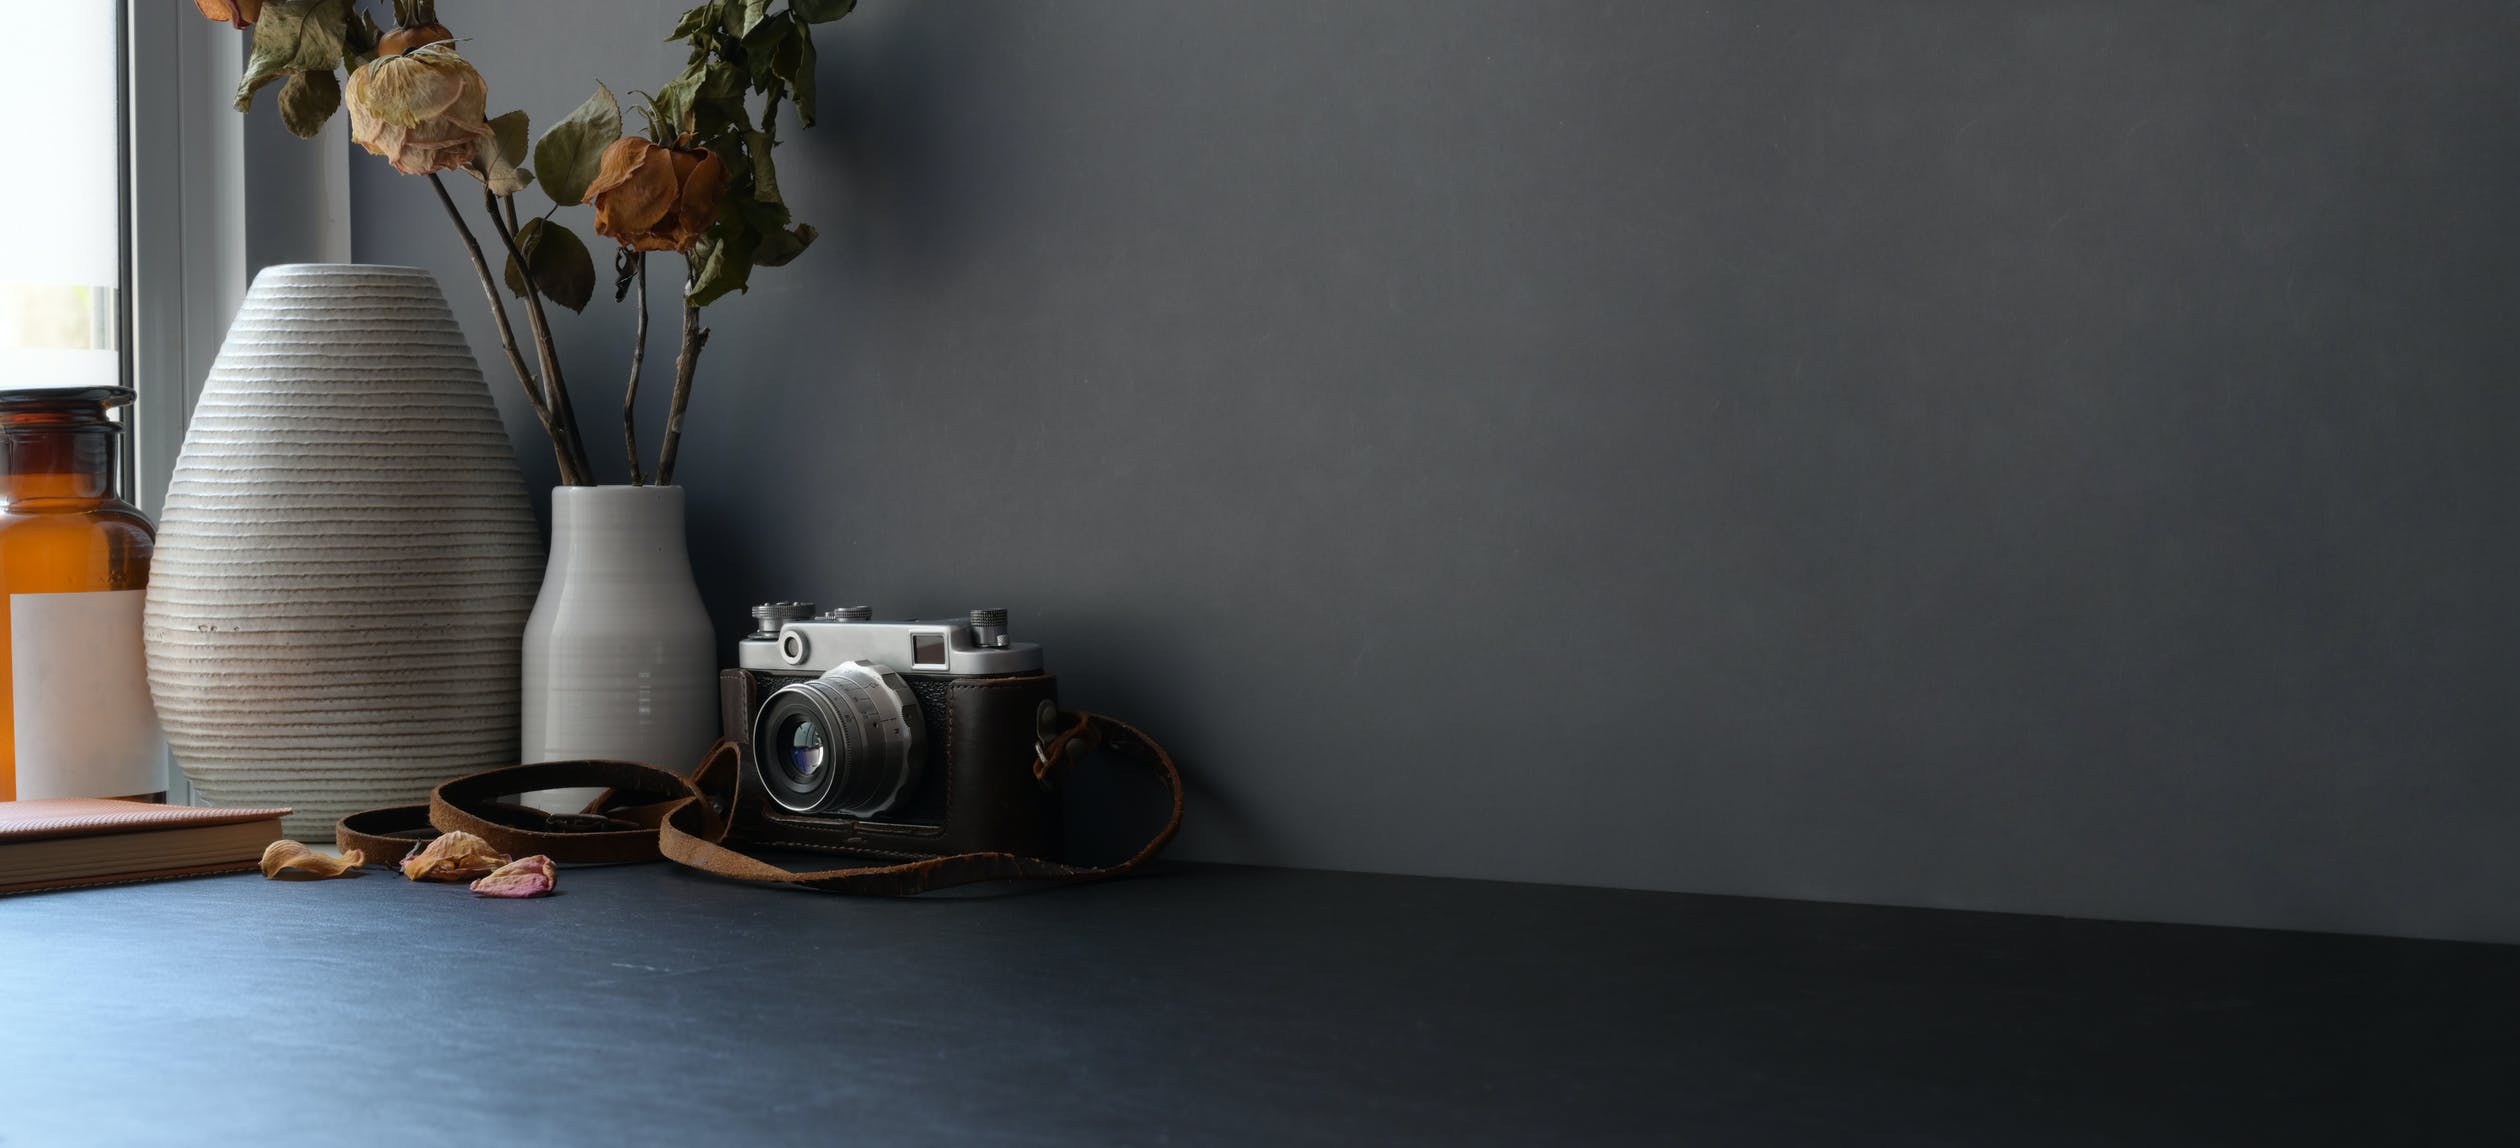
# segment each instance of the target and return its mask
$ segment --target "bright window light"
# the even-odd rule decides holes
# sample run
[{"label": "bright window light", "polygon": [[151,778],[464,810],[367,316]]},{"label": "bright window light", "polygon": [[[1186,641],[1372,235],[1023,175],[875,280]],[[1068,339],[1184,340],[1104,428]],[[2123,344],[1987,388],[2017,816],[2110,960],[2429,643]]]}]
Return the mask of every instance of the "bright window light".
[{"label": "bright window light", "polygon": [[0,37],[0,106],[40,110],[41,140],[28,141],[41,164],[0,183],[0,218],[18,222],[8,258],[0,261],[0,387],[114,385],[121,379],[117,328],[120,247],[119,142],[120,95],[117,80],[117,3],[78,3],[53,6],[47,17],[45,34]]}]

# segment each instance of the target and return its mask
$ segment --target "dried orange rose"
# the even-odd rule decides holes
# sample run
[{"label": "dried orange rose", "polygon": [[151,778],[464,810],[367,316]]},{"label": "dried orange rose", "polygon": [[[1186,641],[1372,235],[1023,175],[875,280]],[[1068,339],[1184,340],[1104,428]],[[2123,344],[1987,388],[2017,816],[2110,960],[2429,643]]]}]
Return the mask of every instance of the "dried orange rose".
[{"label": "dried orange rose", "polygon": [[234,28],[243,29],[252,25],[258,20],[264,0],[196,0],[197,7],[204,17],[214,20],[224,20],[230,22]]},{"label": "dried orange rose", "polygon": [[548,856],[534,855],[513,861],[471,884],[470,889],[474,894],[493,897],[522,898],[547,895],[556,889],[556,874],[554,864]]},{"label": "dried orange rose", "polygon": [[613,142],[602,154],[598,176],[589,184],[584,201],[596,207],[595,231],[637,251],[689,251],[716,219],[727,182],[723,164],[709,148],[676,148],[631,135]]},{"label": "dried orange rose", "polygon": [[463,830],[443,834],[414,849],[401,863],[402,872],[409,880],[468,881],[488,875],[509,862],[508,856],[495,850],[481,838]]},{"label": "dried orange rose", "polygon": [[311,879],[323,879],[350,875],[365,862],[363,851],[346,848],[338,859],[318,853],[302,843],[284,839],[272,843],[266,850],[259,865],[265,878],[277,879],[285,872],[302,874]]},{"label": "dried orange rose", "polygon": [[344,98],[351,115],[353,140],[406,174],[425,174],[460,168],[471,161],[477,148],[494,138],[486,119],[487,86],[481,75],[446,42],[427,44],[400,55],[384,55],[351,73]]}]

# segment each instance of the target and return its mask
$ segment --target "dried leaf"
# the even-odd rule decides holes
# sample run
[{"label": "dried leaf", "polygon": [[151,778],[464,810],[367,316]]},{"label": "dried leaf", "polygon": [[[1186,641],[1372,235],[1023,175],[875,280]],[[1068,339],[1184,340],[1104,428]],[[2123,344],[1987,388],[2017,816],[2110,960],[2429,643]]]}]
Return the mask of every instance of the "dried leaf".
[{"label": "dried leaf", "polygon": [[808,22],[820,23],[839,19],[849,14],[855,8],[855,0],[792,0],[791,10],[800,18]]},{"label": "dried leaf", "polygon": [[249,110],[255,91],[297,72],[332,69],[345,53],[347,14],[344,0],[309,0],[305,3],[274,5],[258,12],[248,66],[237,87],[235,106],[238,111]]},{"label": "dried leaf", "polygon": [[508,856],[497,851],[481,838],[468,832],[457,831],[444,834],[414,849],[401,863],[402,872],[409,880],[468,881],[488,875],[510,860]]},{"label": "dried leaf", "polygon": [[552,127],[534,144],[532,158],[545,190],[558,205],[569,206],[584,202],[588,185],[598,176],[604,151],[622,136],[621,115],[618,99],[599,82],[595,94]]},{"label": "dried leaf", "polygon": [[373,17],[363,11],[356,11],[345,24],[342,63],[344,72],[354,72],[376,58],[381,40],[381,33]]},{"label": "dried leaf", "polygon": [[291,133],[301,138],[312,138],[318,134],[325,123],[341,107],[342,95],[337,77],[330,71],[311,70],[294,74],[281,90],[280,97],[280,113],[284,124]]},{"label": "dried leaf", "polygon": [[770,78],[782,47],[794,39],[795,30],[803,24],[783,13],[775,17],[766,17],[740,32],[741,49],[746,60],[745,77],[756,85]]},{"label": "dried leaf", "polygon": [[272,843],[266,850],[261,860],[261,871],[266,878],[279,879],[283,873],[301,874],[303,879],[323,879],[354,875],[355,870],[366,862],[361,850],[347,849],[337,858],[322,854],[297,841],[284,839]]},{"label": "dried leaf", "polygon": [[704,64],[694,63],[658,90],[650,102],[655,118],[664,121],[651,126],[660,141],[675,142],[687,124],[695,120],[695,104],[701,97],[701,88],[709,76]]},{"label": "dried leaf", "polygon": [[[714,4],[705,3],[683,13],[669,37],[668,41],[678,41],[717,26],[719,12]],[[205,4],[205,14],[208,14],[207,0],[197,0]]]},{"label": "dried leaf", "polygon": [[530,184],[535,177],[531,171],[521,166],[527,155],[528,118],[524,111],[516,110],[487,120],[493,135],[488,146],[477,146],[470,168],[481,178],[493,194],[510,197]]},{"label": "dried leaf", "polygon": [[774,141],[769,134],[754,129],[742,133],[745,143],[744,151],[750,153],[753,180],[751,191],[751,198],[766,204],[785,205],[778,184],[772,153]]},{"label": "dried leaf", "polygon": [[[588,248],[569,228],[539,217],[527,220],[515,238],[534,286],[548,299],[574,312],[581,312],[592,296],[596,282],[595,266]],[[510,291],[520,297],[525,295],[526,280],[513,257],[505,261],[504,281]]]},{"label": "dried leaf", "polygon": [[692,258],[700,265],[695,280],[686,290],[686,300],[693,305],[706,307],[729,292],[748,291],[748,275],[754,264],[760,237],[749,225],[748,214],[738,211],[725,213],[718,224],[693,250]]},{"label": "dried leaf", "polygon": [[797,35],[784,45],[773,61],[773,72],[791,85],[793,102],[801,125],[810,128],[816,124],[816,78],[817,58],[810,32],[810,24],[800,22],[797,26]]},{"label": "dried leaf", "polygon": [[556,870],[550,857],[535,855],[513,861],[471,884],[470,889],[474,894],[491,897],[522,898],[549,895],[556,887]]}]

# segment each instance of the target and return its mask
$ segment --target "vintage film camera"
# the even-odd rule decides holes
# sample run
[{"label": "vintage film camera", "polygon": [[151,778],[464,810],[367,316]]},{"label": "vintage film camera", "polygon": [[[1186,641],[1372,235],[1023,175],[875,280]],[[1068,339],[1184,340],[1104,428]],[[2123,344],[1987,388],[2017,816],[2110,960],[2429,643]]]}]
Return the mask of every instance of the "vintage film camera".
[{"label": "vintage film camera", "polygon": [[755,607],[756,630],[739,644],[738,666],[721,677],[726,734],[748,747],[740,779],[751,814],[746,836],[758,843],[881,857],[917,858],[969,852],[1003,852],[1035,857],[1056,856],[1061,845],[1058,800],[1034,768],[1056,712],[1055,678],[1045,673],[1039,645],[1008,641],[1005,610],[973,610],[965,620],[878,622],[866,606],[817,613],[811,604],[787,602]]}]

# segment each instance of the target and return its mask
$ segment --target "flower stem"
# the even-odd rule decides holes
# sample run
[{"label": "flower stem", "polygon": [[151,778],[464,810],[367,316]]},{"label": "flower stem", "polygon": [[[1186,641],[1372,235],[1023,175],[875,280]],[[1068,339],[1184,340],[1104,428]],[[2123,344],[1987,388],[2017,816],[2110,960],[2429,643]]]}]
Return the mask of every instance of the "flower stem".
[{"label": "flower stem", "polygon": [[576,471],[574,454],[567,447],[562,433],[538,388],[538,382],[519,351],[508,315],[480,245],[436,173],[431,173],[427,177],[458,233],[470,258],[490,306],[503,349],[537,419],[553,445],[562,482],[568,485],[586,485],[585,478]]},{"label": "flower stem", "polygon": [[691,290],[697,279],[697,267],[691,267],[686,256],[688,270],[683,297],[682,337],[669,409],[668,421],[659,460],[657,478],[658,485],[672,485],[683,421],[698,358],[709,336],[709,330],[699,326],[700,307],[692,301]]},{"label": "flower stem", "polygon": [[528,265],[509,225],[501,216],[501,198],[484,187],[485,204],[493,225],[526,288],[527,316],[533,333],[547,393],[546,397],[554,418],[579,473],[591,484],[593,469],[583,447],[570,398],[556,353],[539,291],[527,270]]},{"label": "flower stem", "polygon": [[644,484],[639,459],[639,449],[636,425],[636,404],[649,322],[644,253],[633,253],[631,257],[635,267],[637,287],[637,323],[623,408],[626,455],[628,459],[631,484],[636,486]]}]

